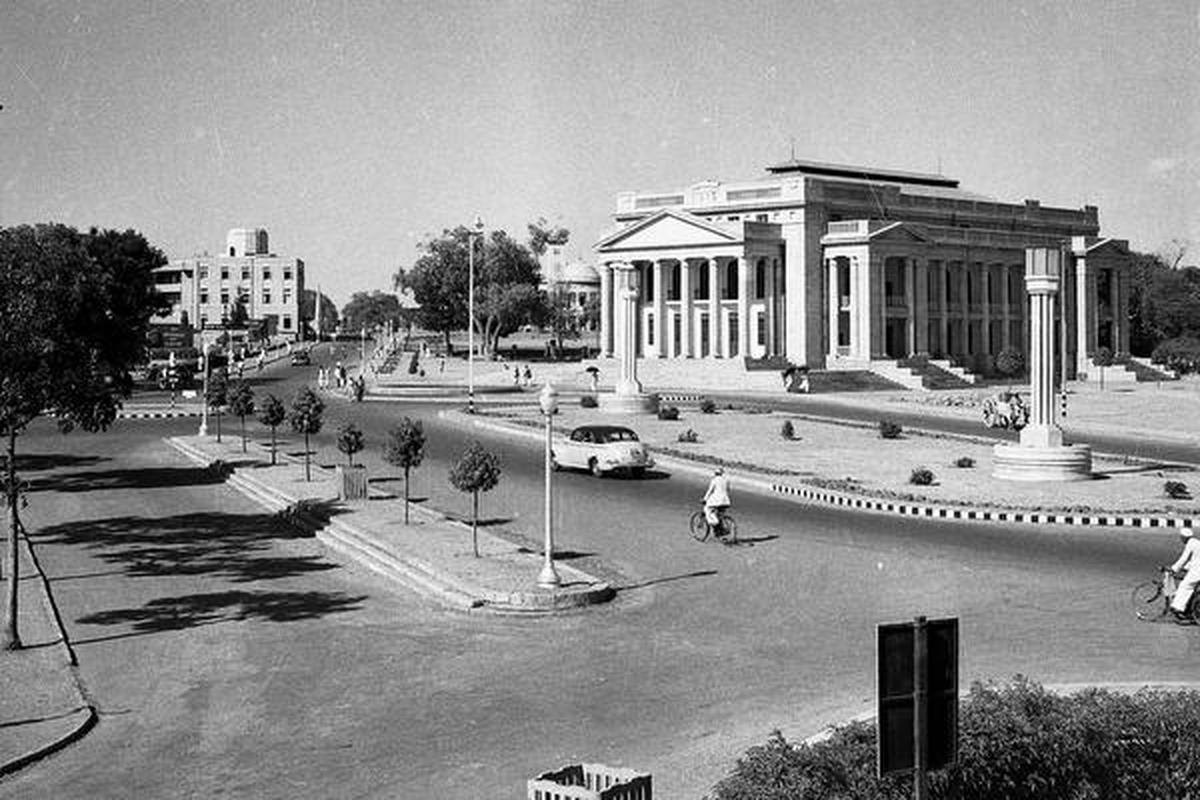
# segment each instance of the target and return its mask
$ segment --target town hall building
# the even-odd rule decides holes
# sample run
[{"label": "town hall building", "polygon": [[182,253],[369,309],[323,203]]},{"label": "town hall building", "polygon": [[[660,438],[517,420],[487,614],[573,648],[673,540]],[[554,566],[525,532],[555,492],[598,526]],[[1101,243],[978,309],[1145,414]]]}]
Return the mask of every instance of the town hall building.
[{"label": "town hall building", "polygon": [[1099,347],[1123,356],[1129,352],[1129,328],[1124,309],[1130,292],[1128,242],[1101,236],[1097,207],[1049,208],[1032,199],[1010,204],[962,189],[958,180],[940,175],[793,160],[769,167],[765,178],[733,184],[707,180],[676,191],[618,194],[615,229],[595,245],[601,281],[601,352],[611,355],[621,304],[614,291],[614,269],[634,270],[637,353],[646,360],[730,359],[763,360],[818,369],[887,371],[898,365],[928,362],[979,373],[991,372],[996,354],[1011,346],[1027,353],[1029,320],[1023,279],[1026,247],[1052,247],[1065,253],[1056,335],[1064,335],[1068,373],[1085,376]]}]

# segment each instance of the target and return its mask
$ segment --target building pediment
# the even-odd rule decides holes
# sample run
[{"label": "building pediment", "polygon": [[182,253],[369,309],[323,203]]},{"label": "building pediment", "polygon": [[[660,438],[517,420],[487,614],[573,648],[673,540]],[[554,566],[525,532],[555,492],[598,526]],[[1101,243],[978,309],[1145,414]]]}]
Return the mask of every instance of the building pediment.
[{"label": "building pediment", "polygon": [[613,252],[667,248],[716,246],[735,244],[741,241],[740,235],[688,213],[670,210],[663,210],[610,235],[597,243],[594,248],[599,252]]},{"label": "building pediment", "polygon": [[1123,240],[1105,237],[1077,236],[1072,238],[1071,247],[1075,256],[1093,258],[1105,256],[1124,258],[1128,257],[1130,253],[1127,240]]},{"label": "building pediment", "polygon": [[895,221],[862,219],[857,220],[829,222],[826,233],[821,240],[823,245],[870,243],[875,244],[900,243],[898,244],[929,243],[934,241],[921,226],[910,223]]}]

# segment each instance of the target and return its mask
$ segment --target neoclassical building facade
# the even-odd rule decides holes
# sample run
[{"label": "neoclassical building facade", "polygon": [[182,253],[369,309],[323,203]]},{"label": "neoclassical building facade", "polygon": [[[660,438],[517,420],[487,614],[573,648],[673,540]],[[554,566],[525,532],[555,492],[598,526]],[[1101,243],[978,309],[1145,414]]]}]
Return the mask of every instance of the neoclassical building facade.
[{"label": "neoclassical building facade", "polygon": [[947,359],[976,372],[988,372],[1001,349],[1028,347],[1028,308],[1023,280],[1026,247],[1060,247],[1066,256],[1056,333],[1070,372],[1086,373],[1098,347],[1127,354],[1129,333],[1124,307],[1129,296],[1128,247],[1124,241],[1100,237],[1097,207],[1047,208],[1035,200],[1009,204],[961,189],[957,180],[943,176],[794,160],[767,168],[767,177],[739,183],[702,182],[674,192],[622,193],[617,198],[616,228],[595,245],[601,280],[601,351],[611,354],[621,305],[614,301],[613,267],[631,265],[638,297],[634,324],[640,357],[651,359],[782,359],[812,368],[859,369],[916,358]]}]

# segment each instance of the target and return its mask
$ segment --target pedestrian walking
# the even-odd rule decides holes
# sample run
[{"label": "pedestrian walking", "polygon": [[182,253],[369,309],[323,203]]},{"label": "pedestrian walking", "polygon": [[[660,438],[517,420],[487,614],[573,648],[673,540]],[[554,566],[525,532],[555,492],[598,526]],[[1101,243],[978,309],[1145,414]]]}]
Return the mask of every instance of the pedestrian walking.
[{"label": "pedestrian walking", "polygon": [[439,373],[444,372],[446,359],[444,354],[440,354],[438,359],[439,365]]},{"label": "pedestrian walking", "polygon": [[528,387],[532,384],[532,373],[530,367],[526,365],[523,373],[524,383],[525,386]]},{"label": "pedestrian walking", "polygon": [[513,376],[514,386],[519,386],[521,378],[520,369],[518,365],[514,365],[513,370]]}]

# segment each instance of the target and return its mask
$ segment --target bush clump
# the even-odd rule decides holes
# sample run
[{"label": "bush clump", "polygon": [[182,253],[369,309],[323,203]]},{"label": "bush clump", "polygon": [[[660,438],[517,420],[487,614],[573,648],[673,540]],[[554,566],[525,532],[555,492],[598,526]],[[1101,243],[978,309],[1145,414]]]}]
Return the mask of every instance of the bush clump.
[{"label": "bush clump", "polygon": [[1186,484],[1180,481],[1168,480],[1164,484],[1163,489],[1166,496],[1171,499],[1191,499],[1191,494]]},{"label": "bush clump", "polygon": [[658,409],[657,416],[660,420],[674,421],[679,419],[679,409],[671,404],[667,406],[663,406]]},{"label": "bush clump", "polygon": [[[958,761],[952,766],[930,773],[929,796],[938,800],[1039,800],[1043,798],[1103,798],[1107,800],[1146,800],[1167,797],[1192,797],[1200,781],[1200,742],[1194,734],[1200,724],[1200,692],[1142,691],[1131,695],[1093,689],[1069,696],[1058,696],[1018,675],[1010,685],[975,684],[960,706]],[[836,729],[828,739],[814,744],[790,743],[777,730],[765,744],[750,748],[737,762],[731,773],[713,788],[712,800],[755,800],[781,798],[792,800],[907,800],[912,794],[911,776],[902,774],[877,777],[875,723],[855,723]]]},{"label": "bush clump", "polygon": [[1200,371],[1200,338],[1192,336],[1182,336],[1164,341],[1157,345],[1152,352],[1151,359],[1153,363],[1162,364],[1180,374],[1190,373]]},{"label": "bush clump", "polygon": [[925,467],[918,467],[912,470],[909,479],[909,483],[913,485],[928,486],[934,482],[934,475],[932,471]]},{"label": "bush clump", "polygon": [[974,468],[976,461],[971,457],[965,456],[957,458],[953,465],[958,468]]},{"label": "bush clump", "polygon": [[796,437],[794,426],[791,420],[785,420],[782,424],[780,432],[781,438],[790,441],[795,439]]},{"label": "bush clump", "polygon": [[694,429],[690,428],[684,431],[683,431],[678,434],[677,441],[681,443],[695,443],[699,441],[699,437],[697,433]]},{"label": "bush clump", "polygon": [[598,407],[598,399],[593,395],[584,394],[580,398],[580,406],[584,408],[594,408]]},{"label": "bush clump", "polygon": [[895,439],[899,438],[903,430],[901,425],[889,420],[881,420],[878,424],[878,428],[881,438],[890,439]]},{"label": "bush clump", "polygon": [[717,407],[715,401],[711,398],[705,397],[700,400],[699,409],[703,414],[713,414],[717,412]]}]

